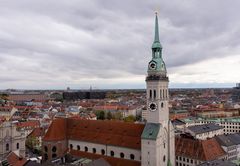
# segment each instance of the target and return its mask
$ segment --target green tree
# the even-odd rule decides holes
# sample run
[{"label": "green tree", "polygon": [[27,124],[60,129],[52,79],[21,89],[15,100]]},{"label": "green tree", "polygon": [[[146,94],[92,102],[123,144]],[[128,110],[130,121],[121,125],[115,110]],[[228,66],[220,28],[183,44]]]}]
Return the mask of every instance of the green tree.
[{"label": "green tree", "polygon": [[109,120],[113,119],[112,113],[109,111],[107,114],[107,119]]},{"label": "green tree", "polygon": [[98,120],[99,119],[104,120],[105,118],[105,112],[104,111],[100,111],[99,116]]},{"label": "green tree", "polygon": [[135,122],[136,118],[136,117],[132,115],[128,115],[130,116],[124,118],[124,121],[127,122]]},{"label": "green tree", "polygon": [[114,114],[114,119],[118,120],[122,120],[123,118],[122,113],[120,112],[118,112]]}]

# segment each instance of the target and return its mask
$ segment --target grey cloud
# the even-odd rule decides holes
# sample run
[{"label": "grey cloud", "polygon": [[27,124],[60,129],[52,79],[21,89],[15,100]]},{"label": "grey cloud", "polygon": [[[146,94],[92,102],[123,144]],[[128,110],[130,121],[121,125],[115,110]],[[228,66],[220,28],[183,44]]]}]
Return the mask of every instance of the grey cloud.
[{"label": "grey cloud", "polygon": [[[230,56],[228,55],[239,53],[239,33],[240,25],[238,18],[240,12],[238,8],[240,2],[236,0],[230,2],[222,0],[202,1],[190,1],[174,0],[170,2],[162,0],[162,1],[155,0],[151,1],[140,0],[124,1],[114,1],[106,0],[102,1],[64,0],[60,1],[56,0],[43,1],[39,0],[21,0],[21,2],[16,0],[2,0],[0,8],[0,63],[1,67],[8,71],[11,78],[16,79],[20,76],[26,75],[26,78],[19,78],[29,81],[33,84],[40,81],[47,81],[53,84],[57,81],[64,81],[69,82],[81,79],[93,78],[108,79],[122,77],[127,77],[145,75],[148,61],[151,59],[151,45],[153,37],[154,23],[154,10],[160,10],[160,15],[159,20],[161,41],[164,48],[163,55],[168,68],[172,68],[202,61],[217,57]],[[15,57],[21,64],[18,63],[13,66],[5,61],[14,60]],[[0,74],[0,80],[5,80],[5,74]],[[16,80],[16,87],[21,86]],[[62,86],[66,86],[63,82]]]}]

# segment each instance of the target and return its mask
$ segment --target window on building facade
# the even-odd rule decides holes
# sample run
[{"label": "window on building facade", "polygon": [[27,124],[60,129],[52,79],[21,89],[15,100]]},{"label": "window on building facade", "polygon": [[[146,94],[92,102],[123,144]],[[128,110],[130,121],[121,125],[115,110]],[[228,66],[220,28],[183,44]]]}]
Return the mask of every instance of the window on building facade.
[{"label": "window on building facade", "polygon": [[55,153],[57,149],[56,146],[53,146],[52,148],[52,152],[54,152]]},{"label": "window on building facade", "polygon": [[77,145],[77,150],[80,150],[80,145]]},{"label": "window on building facade", "polygon": [[162,102],[161,105],[162,109],[164,105]]},{"label": "window on building facade", "polygon": [[166,160],[166,156],[164,154],[163,158],[163,162],[167,161]]},{"label": "window on building facade", "polygon": [[101,151],[102,156],[103,155],[105,154],[105,150],[103,148]]},{"label": "window on building facade", "polygon": [[17,149],[19,149],[19,143],[17,143],[16,146]]},{"label": "window on building facade", "polygon": [[52,158],[56,158],[57,156],[54,152],[52,155]]},{"label": "window on building facade", "polygon": [[85,152],[88,152],[88,147],[85,146]]},{"label": "window on building facade", "polygon": [[73,149],[73,146],[74,145],[70,144],[70,149]]},{"label": "window on building facade", "polygon": [[135,157],[134,154],[130,154],[130,159],[134,160]]},{"label": "window on building facade", "polygon": [[94,148],[92,149],[93,153],[96,153],[96,148]]},{"label": "window on building facade", "polygon": [[114,152],[112,151],[110,151],[110,155],[113,156],[114,156]]},{"label": "window on building facade", "polygon": [[124,158],[124,153],[121,152],[120,155],[121,158]]},{"label": "window on building facade", "polygon": [[48,160],[48,154],[46,152],[44,155],[45,160]]},{"label": "window on building facade", "polygon": [[45,146],[44,147],[45,152],[48,152],[48,148],[49,147]]},{"label": "window on building facade", "polygon": [[154,99],[156,99],[156,90],[154,90]]},{"label": "window on building facade", "polygon": [[152,90],[149,91],[150,98],[152,98]]},{"label": "window on building facade", "polygon": [[6,147],[6,151],[9,151],[9,144],[7,142]]}]

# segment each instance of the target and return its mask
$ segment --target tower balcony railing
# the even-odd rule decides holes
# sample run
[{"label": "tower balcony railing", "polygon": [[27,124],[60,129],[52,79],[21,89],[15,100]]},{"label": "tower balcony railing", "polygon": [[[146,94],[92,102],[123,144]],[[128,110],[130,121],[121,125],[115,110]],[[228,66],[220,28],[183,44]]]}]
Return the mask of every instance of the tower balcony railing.
[{"label": "tower balcony railing", "polygon": [[146,81],[160,81],[158,80],[165,81],[169,81],[168,77],[167,76],[157,75],[151,75],[146,77]]}]

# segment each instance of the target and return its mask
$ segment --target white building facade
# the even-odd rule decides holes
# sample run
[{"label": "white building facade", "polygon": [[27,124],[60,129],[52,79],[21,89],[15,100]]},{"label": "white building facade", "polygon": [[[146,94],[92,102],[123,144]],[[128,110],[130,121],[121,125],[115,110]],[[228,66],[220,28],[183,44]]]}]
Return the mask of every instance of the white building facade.
[{"label": "white building facade", "polygon": [[16,126],[14,123],[10,122],[5,122],[1,124],[0,129],[0,159],[4,159],[8,153],[12,151],[16,151],[18,153],[22,156],[25,157],[25,144],[26,136],[24,132],[18,131],[17,132]]}]

